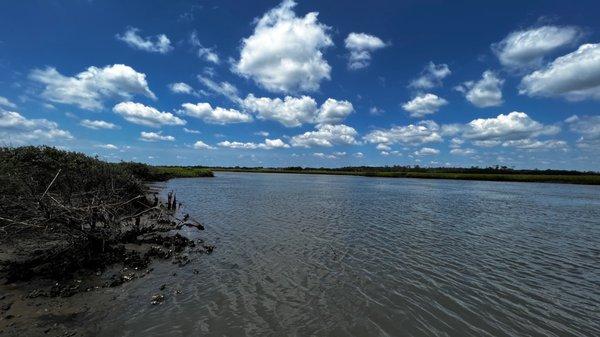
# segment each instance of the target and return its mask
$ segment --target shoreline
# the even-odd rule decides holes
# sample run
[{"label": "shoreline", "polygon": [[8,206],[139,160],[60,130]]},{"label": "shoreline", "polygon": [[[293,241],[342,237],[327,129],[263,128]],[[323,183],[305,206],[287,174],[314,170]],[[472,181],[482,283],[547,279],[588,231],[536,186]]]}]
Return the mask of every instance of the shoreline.
[{"label": "shoreline", "polygon": [[268,169],[235,169],[209,168],[215,172],[263,173],[268,174],[272,173],[291,174],[320,175],[339,175],[369,177],[382,178],[403,178],[426,179],[459,180],[482,181],[512,182],[533,183],[550,183],[565,184],[588,185],[592,186],[596,185],[600,185],[600,175],[566,175],[544,174],[524,174],[516,173],[512,174],[488,173],[465,173],[439,172],[369,172],[347,171],[323,170],[302,170]]},{"label": "shoreline", "polygon": [[[141,288],[138,279],[151,278],[165,284],[171,280],[160,275],[153,276],[155,268],[181,268],[193,259],[211,253],[215,247],[204,242],[204,236],[194,233],[205,229],[202,224],[183,212],[181,202],[172,191],[165,201],[166,181],[176,177],[211,177],[213,172],[202,168],[155,167],[139,163],[109,163],[79,153],[63,151],[48,147],[30,147],[12,148],[2,147],[0,151],[0,200],[0,336],[90,336],[99,326],[86,324],[88,320],[100,322],[110,311],[112,301],[127,298],[128,289]],[[149,306],[159,305],[172,295],[173,288],[155,286],[147,289],[143,287],[142,303]]]},{"label": "shoreline", "polygon": [[[96,328],[76,322],[91,313],[100,317],[111,308],[111,302],[127,295],[128,288],[143,279],[152,275],[155,267],[174,265],[177,268],[185,267],[192,259],[213,253],[214,246],[205,243],[204,239],[190,239],[182,228],[193,227],[199,230],[205,229],[200,223],[192,219],[183,222],[181,218],[189,218],[179,210],[170,210],[165,207],[166,200],[161,199],[154,210],[143,215],[139,221],[143,228],[151,229],[135,238],[115,242],[107,250],[106,263],[98,266],[79,266],[61,277],[43,274],[34,274],[25,279],[9,280],[5,279],[0,284],[0,335],[15,336],[31,335],[58,336],[88,336]],[[165,285],[159,289],[148,289],[147,305],[159,305],[170,295],[166,285],[170,280],[164,279]],[[160,199],[160,192],[166,188],[165,181],[144,183],[148,190],[146,197],[149,201],[156,196]],[[0,253],[4,251],[3,262],[6,262],[7,242],[0,244]],[[38,249],[27,252],[20,252],[20,255],[40,253]],[[56,257],[47,257],[42,263],[52,261]],[[38,239],[38,243],[43,247],[43,239]]]}]

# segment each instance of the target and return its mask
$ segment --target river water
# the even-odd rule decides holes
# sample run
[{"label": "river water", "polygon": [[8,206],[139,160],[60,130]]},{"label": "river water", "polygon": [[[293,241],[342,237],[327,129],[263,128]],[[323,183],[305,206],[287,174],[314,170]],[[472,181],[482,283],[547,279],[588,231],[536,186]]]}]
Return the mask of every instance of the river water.
[{"label": "river water", "polygon": [[[278,174],[217,173],[213,179],[177,179],[167,182],[163,193],[173,189],[188,212],[207,226],[200,236],[218,246],[212,255],[195,258],[183,268],[167,265],[157,267],[152,276],[132,283],[125,300],[115,302],[115,309],[105,317],[97,334],[105,336],[311,336],[600,336],[600,187],[553,184],[374,178],[343,176]],[[161,283],[167,283],[167,291],[174,290],[160,306],[149,305],[149,293],[156,292]]]}]

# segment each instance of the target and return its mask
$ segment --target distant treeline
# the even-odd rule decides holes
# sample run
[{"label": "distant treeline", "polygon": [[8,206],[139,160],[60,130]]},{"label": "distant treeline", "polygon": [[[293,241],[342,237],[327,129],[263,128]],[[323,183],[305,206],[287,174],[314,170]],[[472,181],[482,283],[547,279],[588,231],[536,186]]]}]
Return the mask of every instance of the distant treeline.
[{"label": "distant treeline", "polygon": [[275,173],[317,174],[340,175],[351,175],[373,177],[398,178],[443,179],[501,181],[530,182],[544,182],[600,185],[600,173],[592,171],[585,172],[570,170],[518,170],[504,166],[459,168],[455,167],[431,167],[409,166],[384,166],[380,167],[360,166],[333,168],[283,167],[278,168],[258,167],[241,167],[211,167],[210,169],[215,171]]},{"label": "distant treeline", "polygon": [[219,170],[267,171],[284,171],[313,172],[368,173],[393,172],[404,173],[412,172],[431,173],[459,173],[482,174],[506,174],[547,175],[600,175],[600,172],[592,171],[561,170],[551,169],[542,170],[540,169],[515,169],[505,166],[500,166],[480,167],[474,166],[466,168],[464,167],[435,167],[405,166],[396,165],[392,166],[351,166],[335,168],[327,168],[323,167],[317,168],[293,166],[289,167],[242,167],[238,166],[232,167],[210,167],[210,169]]}]

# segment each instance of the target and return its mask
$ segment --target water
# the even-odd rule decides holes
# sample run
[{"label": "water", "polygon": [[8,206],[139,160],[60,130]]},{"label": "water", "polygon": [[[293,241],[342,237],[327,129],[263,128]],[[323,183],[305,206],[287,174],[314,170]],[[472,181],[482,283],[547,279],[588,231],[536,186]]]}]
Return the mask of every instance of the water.
[{"label": "water", "polygon": [[[160,266],[144,281],[133,282],[126,299],[115,304],[115,310],[104,318],[100,335],[149,336],[213,335],[218,336],[284,336],[600,336],[600,187],[551,184],[403,179],[383,179],[345,176],[220,173],[212,179],[175,179],[167,184],[165,192],[173,188],[190,213],[205,224],[207,230],[201,235],[217,245],[214,255],[199,257],[186,267]],[[170,295],[161,306],[149,306],[147,294],[165,282],[182,293]]]}]

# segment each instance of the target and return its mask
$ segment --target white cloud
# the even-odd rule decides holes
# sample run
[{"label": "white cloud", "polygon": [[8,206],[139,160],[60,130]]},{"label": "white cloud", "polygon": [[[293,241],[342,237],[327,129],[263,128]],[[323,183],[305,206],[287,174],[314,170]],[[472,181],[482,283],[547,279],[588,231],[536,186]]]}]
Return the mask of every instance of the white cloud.
[{"label": "white cloud", "polygon": [[238,90],[235,86],[228,82],[224,81],[219,83],[214,81],[209,78],[199,75],[197,77],[200,82],[212,91],[218,94],[222,95],[230,100],[235,103],[240,104],[242,103],[242,99],[239,97]]},{"label": "white cloud", "polygon": [[370,65],[371,58],[371,53],[379,49],[386,47],[386,44],[379,38],[375,36],[364,33],[356,33],[352,32],[345,38],[345,48],[350,52],[348,64],[349,69],[355,70],[364,68]]},{"label": "white cloud", "polygon": [[304,96],[297,98],[286,96],[283,100],[279,98],[272,99],[265,97],[259,97],[249,94],[243,102],[243,106],[248,110],[257,114],[257,118],[264,120],[273,120],[278,122],[287,127],[295,127],[300,126],[305,123],[309,123],[313,121],[317,110],[317,104],[315,100],[308,96]]},{"label": "white cloud", "polygon": [[291,0],[284,0],[279,6],[270,10],[257,20],[253,35],[243,40],[241,48],[240,60],[233,66],[234,71],[247,78],[251,78],[257,83],[266,89],[273,92],[289,92],[312,91],[318,90],[321,80],[330,79],[331,66],[323,58],[322,50],[334,44],[328,34],[329,28],[317,21],[318,12],[310,12],[303,17],[297,17],[293,10],[297,3]]},{"label": "white cloud", "polygon": [[456,138],[452,138],[450,142],[450,147],[453,148],[460,148],[461,145],[464,144],[465,141],[462,139],[458,138],[454,137]]},{"label": "white cloud", "polygon": [[345,119],[349,115],[354,111],[353,105],[348,101],[340,101],[330,98],[328,98],[321,106],[315,120],[316,123],[321,124],[335,124],[339,123]]},{"label": "white cloud", "polygon": [[197,53],[198,57],[214,64],[220,64],[220,59],[218,55],[214,50],[214,48],[208,48],[203,46],[200,41],[195,30],[190,35],[189,41],[191,45],[197,48]]},{"label": "white cloud", "polygon": [[153,37],[151,36],[145,37],[145,38],[139,35],[140,30],[136,28],[130,27],[122,34],[117,34],[116,38],[126,43],[131,47],[141,50],[149,52],[154,52],[163,54],[167,53],[173,49],[170,41],[165,34],[160,34]]},{"label": "white cloud", "polygon": [[295,127],[300,126],[305,123],[330,124],[337,124],[344,120],[348,115],[354,111],[352,104],[347,101],[341,101],[329,98],[318,108],[315,100],[308,96],[302,96],[298,98],[287,96],[283,99],[277,98],[273,99],[265,97],[259,97],[249,94],[243,102],[244,108],[252,112],[257,114],[257,118],[264,120],[272,120],[277,121],[287,127]]},{"label": "white cloud", "polygon": [[266,131],[259,131],[257,132],[256,132],[253,134],[264,137],[268,137],[270,133]]},{"label": "white cloud", "polygon": [[410,82],[409,87],[417,89],[431,89],[442,85],[442,80],[451,74],[451,70],[449,68],[447,64],[437,64],[430,62],[421,73],[421,76]]},{"label": "white cloud", "polygon": [[6,98],[1,96],[0,97],[0,106],[3,106],[7,108],[15,109],[17,108],[16,104],[15,104]]},{"label": "white cloud", "polygon": [[492,45],[492,49],[498,58],[501,64],[511,69],[523,69],[541,66],[546,55],[566,46],[571,45],[581,37],[581,31],[575,27],[542,26],[540,27],[517,31],[511,33],[501,41]]},{"label": "white cloud", "polygon": [[284,148],[289,148],[290,146],[282,141],[281,139],[265,139],[264,143],[262,144],[265,149]]},{"label": "white cloud", "polygon": [[6,111],[0,110],[0,142],[5,145],[14,144],[20,145],[21,144],[49,142],[60,140],[69,140],[74,138],[68,131],[60,129],[57,123],[44,119],[28,119],[17,112]]},{"label": "white cloud", "polygon": [[200,150],[209,149],[214,149],[214,147],[207,144],[200,140],[199,140],[195,142],[193,146],[195,150],[196,149]]},{"label": "white cloud", "polygon": [[386,111],[376,106],[374,106],[369,109],[369,113],[373,115],[382,115]]},{"label": "white cloud", "polygon": [[257,149],[259,144],[251,142],[243,143],[245,142],[231,141],[222,141],[217,144],[218,146],[223,147],[234,149]]},{"label": "white cloud", "polygon": [[569,129],[574,132],[580,135],[580,137],[577,141],[577,146],[584,148],[591,148],[600,149],[600,116],[582,116],[580,117],[575,115],[570,117],[565,121],[569,124]]},{"label": "white cloud", "polygon": [[183,127],[184,132],[192,134],[200,134],[201,132],[197,130],[193,129],[189,129],[184,127],[184,129]]},{"label": "white cloud", "polygon": [[425,94],[420,94],[410,101],[402,105],[402,108],[410,113],[410,116],[416,118],[422,118],[428,114],[432,114],[436,112],[443,106],[449,104],[446,100],[436,95],[431,93]]},{"label": "white cloud", "polygon": [[113,107],[113,111],[121,116],[126,120],[132,123],[145,126],[154,127],[159,127],[165,125],[185,125],[186,121],[179,118],[168,112],[162,112],[152,107],[144,105],[140,103],[128,102],[121,102]]},{"label": "white cloud", "polygon": [[365,155],[361,152],[356,152],[353,156],[357,158],[363,158],[364,156]]},{"label": "white cloud", "polygon": [[414,152],[415,155],[419,156],[423,156],[436,155],[440,153],[441,152],[437,149],[426,147],[424,147]]},{"label": "white cloud", "polygon": [[357,131],[353,128],[349,126],[341,124],[339,125],[330,125],[326,124],[324,125],[317,125],[316,130],[303,133],[303,134],[292,137],[291,142],[292,146],[297,147],[304,147],[309,148],[313,146],[321,146],[330,147],[334,145],[354,145],[359,143],[356,139],[358,135]]},{"label": "white cloud", "polygon": [[392,148],[388,145],[384,143],[381,143],[376,146],[376,148],[377,150],[382,151],[390,151],[391,149]]},{"label": "white cloud", "polygon": [[504,80],[499,78],[494,72],[488,70],[483,73],[482,78],[478,82],[470,81],[464,82],[463,84],[456,87],[457,90],[465,94],[466,99],[474,105],[481,108],[498,106],[502,104],[503,102],[501,89],[504,83]]},{"label": "white cloud", "polygon": [[118,150],[118,147],[112,144],[98,144],[100,145],[95,145],[95,147],[110,150]]},{"label": "white cloud", "polygon": [[192,94],[194,93],[194,89],[189,85],[183,82],[179,82],[175,83],[172,83],[168,85],[170,91],[177,94]]},{"label": "white cloud", "polygon": [[118,126],[112,123],[100,120],[93,120],[85,119],[80,122],[80,125],[90,129],[96,129],[94,130],[101,129],[116,129],[119,127]]},{"label": "white cloud", "polygon": [[542,135],[554,135],[561,130],[556,126],[546,126],[532,119],[525,113],[514,111],[506,115],[501,114],[494,118],[480,119],[476,119],[467,124],[463,134],[463,138],[474,140],[516,140],[526,138],[536,137]]},{"label": "white cloud", "polygon": [[154,93],[149,89],[145,74],[137,72],[131,67],[121,64],[116,64],[102,68],[92,67],[72,77],[68,77],[61,74],[54,68],[49,67],[43,70],[38,69],[31,71],[30,78],[45,85],[42,97],[52,102],[76,105],[83,109],[96,110],[103,108],[103,100],[108,98],[115,99],[129,99],[134,95],[143,95],[156,100]]},{"label": "white cloud", "polygon": [[189,103],[182,104],[183,109],[181,112],[189,116],[201,119],[206,123],[215,124],[245,123],[253,121],[252,116],[234,109],[229,109],[218,107],[214,108],[208,103],[199,103],[195,104]]},{"label": "white cloud", "polygon": [[515,147],[521,149],[531,150],[546,149],[567,149],[567,142],[560,140],[544,140],[544,141],[532,139],[520,139],[518,140],[511,140],[503,142],[502,145],[504,147]]},{"label": "white cloud", "polygon": [[408,145],[417,145],[435,142],[441,142],[442,138],[440,134],[440,128],[438,124],[433,121],[427,120],[429,121],[422,121],[416,124],[412,124],[405,126],[395,126],[389,129],[379,130],[372,131],[364,137],[367,142],[373,144],[383,144],[389,146],[398,143]]},{"label": "white cloud", "polygon": [[584,44],[575,51],[569,54],[559,57],[544,68],[536,71],[524,77],[521,82],[519,93],[530,96],[551,97],[565,97],[566,99],[575,101],[587,99],[600,99],[600,44]]},{"label": "white cloud", "polygon": [[336,155],[332,154],[325,154],[321,152],[315,152],[317,153],[313,153],[313,156],[320,158],[327,159],[337,159],[338,157]]},{"label": "white cloud", "polygon": [[291,147],[280,139],[265,139],[264,143],[245,142],[247,143],[241,142],[233,141],[224,141],[217,143],[221,147],[225,147],[235,149],[264,149],[268,150],[280,148],[287,148]]},{"label": "white cloud", "polygon": [[160,132],[141,132],[140,136],[140,140],[148,142],[165,141],[175,141],[175,137],[168,135],[163,135],[161,130]]},{"label": "white cloud", "polygon": [[469,148],[454,148],[450,150],[451,155],[452,154],[464,156],[472,155],[476,153],[477,152],[473,149]]}]

